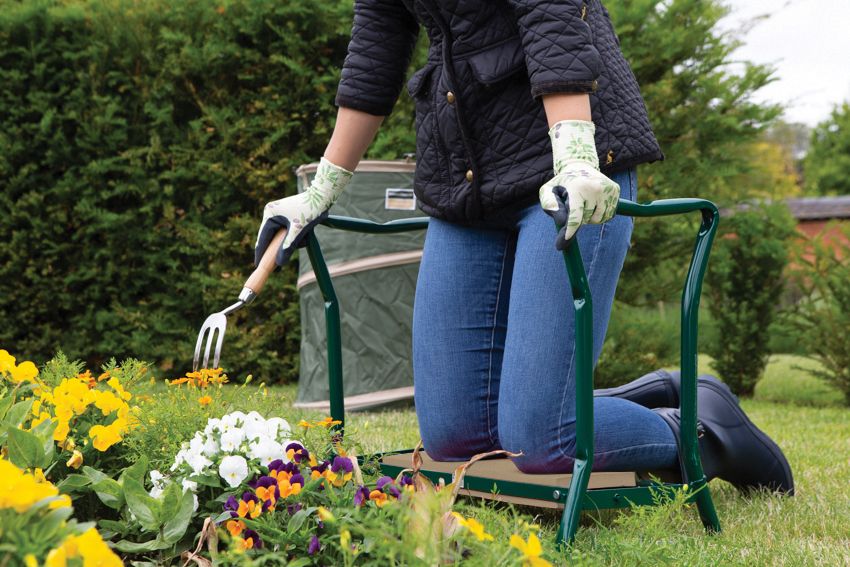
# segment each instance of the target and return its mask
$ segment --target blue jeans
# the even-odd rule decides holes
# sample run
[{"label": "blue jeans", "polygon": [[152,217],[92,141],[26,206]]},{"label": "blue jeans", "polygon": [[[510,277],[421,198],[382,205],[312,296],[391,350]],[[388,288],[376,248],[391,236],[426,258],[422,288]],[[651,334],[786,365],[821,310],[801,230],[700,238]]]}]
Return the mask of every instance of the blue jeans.
[{"label": "blue jeans", "polygon": [[[574,314],[563,257],[554,247],[556,228],[537,203],[471,228],[431,218],[416,288],[413,328],[413,358],[416,408],[424,447],[432,458],[444,461],[464,460],[475,454],[501,448],[523,454],[514,461],[521,471],[535,473],[572,471],[575,453],[575,351]],[[595,470],[651,470],[673,468],[677,462],[677,445],[671,429],[653,411],[620,398],[594,398]],[[634,220],[619,215],[604,225],[584,225],[577,234],[592,292],[594,327],[594,360],[598,359],[606,331],[616,286],[630,242]],[[624,198],[635,199],[637,179],[634,169],[613,176]]]}]

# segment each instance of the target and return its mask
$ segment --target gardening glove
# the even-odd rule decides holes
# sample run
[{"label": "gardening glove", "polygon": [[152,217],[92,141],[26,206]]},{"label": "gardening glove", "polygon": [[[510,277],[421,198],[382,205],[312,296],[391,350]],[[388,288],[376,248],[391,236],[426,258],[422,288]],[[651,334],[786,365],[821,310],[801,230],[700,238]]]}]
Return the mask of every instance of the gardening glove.
[{"label": "gardening glove", "polygon": [[[553,151],[554,177],[539,189],[539,200],[545,212],[554,218],[559,225],[563,225],[556,240],[556,247],[562,251],[581,225],[586,223],[599,224],[610,220],[615,214],[620,192],[619,185],[600,172],[594,137],[595,127],[592,122],[579,120],[567,120],[556,123],[549,131]],[[566,198],[568,202],[568,214],[562,203]]]},{"label": "gardening glove", "polygon": [[351,179],[352,173],[332,163],[323,157],[320,162],[313,180],[305,192],[271,202],[265,206],[262,223],[258,233],[255,249],[255,265],[259,265],[260,260],[275,235],[283,228],[287,228],[288,232],[276,257],[277,266],[286,263],[296,247],[300,247],[312,228],[327,217],[328,211]]}]

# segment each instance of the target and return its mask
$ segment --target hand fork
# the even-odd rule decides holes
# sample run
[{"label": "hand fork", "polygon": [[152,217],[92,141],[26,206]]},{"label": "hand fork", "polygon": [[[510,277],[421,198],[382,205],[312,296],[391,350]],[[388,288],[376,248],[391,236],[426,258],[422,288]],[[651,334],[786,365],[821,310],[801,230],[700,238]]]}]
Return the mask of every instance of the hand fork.
[{"label": "hand fork", "polygon": [[201,368],[207,368],[212,345],[215,337],[215,348],[213,354],[213,368],[218,367],[227,323],[227,316],[244,306],[250,304],[262,290],[269,277],[276,267],[275,260],[277,252],[281,246],[288,230],[283,229],[275,235],[256,268],[246,281],[238,297],[238,301],[232,305],[219,312],[211,314],[203,323],[196,344],[193,361],[193,371],[198,371],[201,349],[205,350]]}]

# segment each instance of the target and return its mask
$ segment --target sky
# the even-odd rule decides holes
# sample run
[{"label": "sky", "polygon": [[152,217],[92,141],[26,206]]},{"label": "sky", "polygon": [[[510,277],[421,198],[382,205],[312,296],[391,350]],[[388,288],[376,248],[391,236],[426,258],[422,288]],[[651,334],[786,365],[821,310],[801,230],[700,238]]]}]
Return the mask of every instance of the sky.
[{"label": "sky", "polygon": [[745,43],[734,55],[738,59],[775,65],[778,80],[761,90],[755,98],[761,101],[779,102],[787,106],[785,119],[792,122],[801,122],[813,126],[829,117],[830,110],[841,101],[850,101],[850,0],[724,0],[733,10],[723,23],[731,29],[738,29],[754,16],[769,14],[769,18],[758,23],[743,36]]}]

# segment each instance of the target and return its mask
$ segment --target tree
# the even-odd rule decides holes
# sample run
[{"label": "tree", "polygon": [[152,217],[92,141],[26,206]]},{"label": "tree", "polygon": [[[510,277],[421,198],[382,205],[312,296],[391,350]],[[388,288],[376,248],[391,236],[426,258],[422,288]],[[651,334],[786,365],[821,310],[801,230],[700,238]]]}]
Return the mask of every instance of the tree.
[{"label": "tree", "polygon": [[807,193],[819,195],[850,195],[850,103],[846,102],[834,108],[829,119],[819,124],[812,133],[810,149],[804,161],[804,176]]},{"label": "tree", "polygon": [[784,271],[788,262],[788,241],[794,233],[795,224],[784,202],[760,207],[751,207],[735,212],[726,220],[713,253],[713,267],[707,275],[709,307],[718,327],[717,340],[706,349],[715,360],[713,365],[725,382],[739,395],[752,395],[756,383],[763,373],[770,353],[768,345],[768,329],[776,316],[777,304],[785,286]]}]

